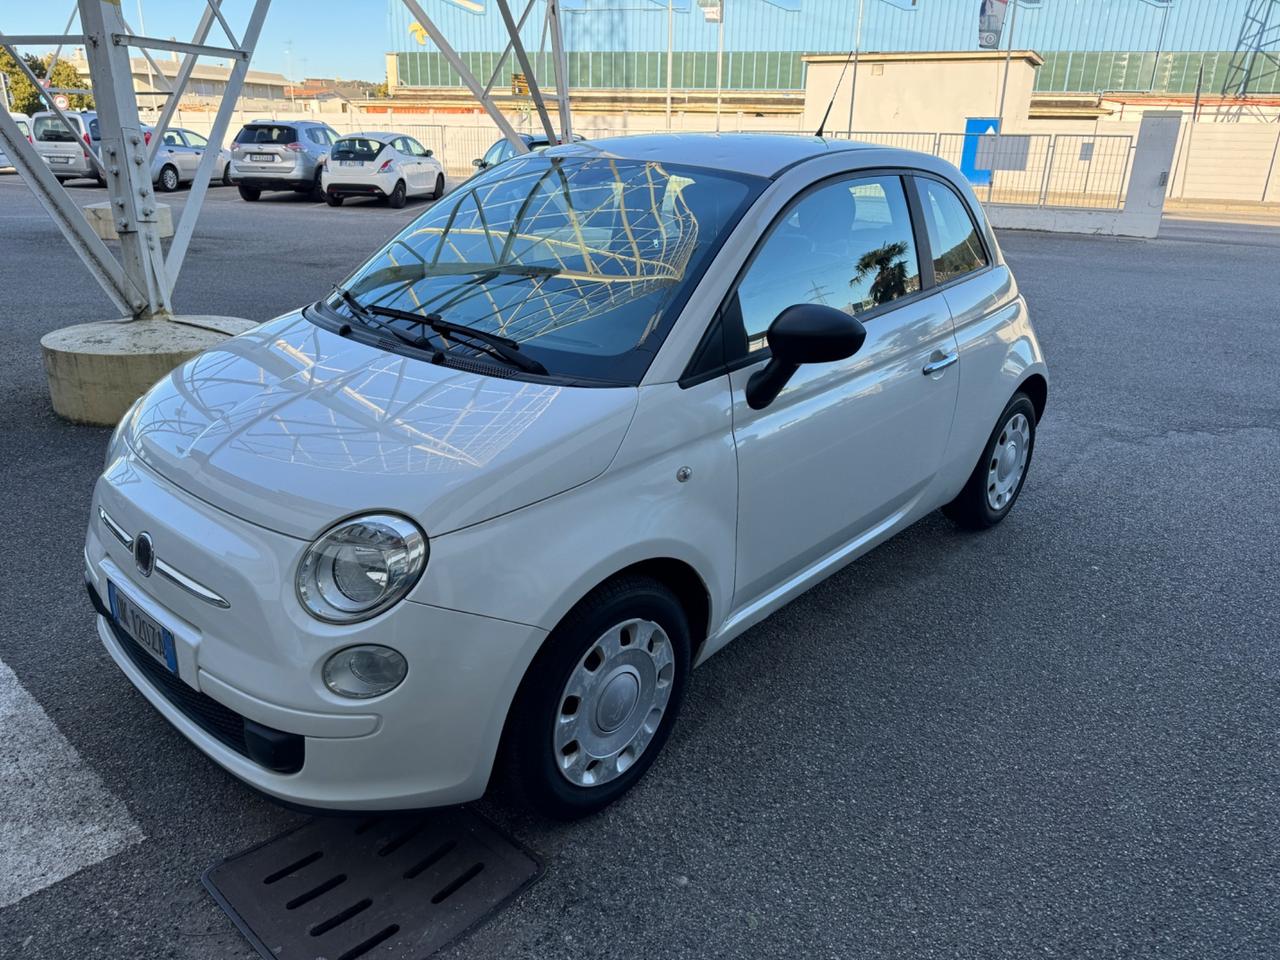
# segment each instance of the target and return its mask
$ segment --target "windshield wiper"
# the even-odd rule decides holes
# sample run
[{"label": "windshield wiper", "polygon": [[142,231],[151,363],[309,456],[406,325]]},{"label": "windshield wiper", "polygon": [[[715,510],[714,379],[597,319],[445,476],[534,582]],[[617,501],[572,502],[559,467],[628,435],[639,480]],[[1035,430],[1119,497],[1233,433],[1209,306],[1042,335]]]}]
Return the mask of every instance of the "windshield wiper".
[{"label": "windshield wiper", "polygon": [[481,344],[477,348],[492,357],[503,360],[526,372],[547,376],[549,371],[538,361],[521,353],[519,343],[509,338],[477,328],[445,320],[437,314],[421,314],[377,305],[361,306],[362,310],[369,314],[403,320],[423,326],[441,335],[468,338]]},{"label": "windshield wiper", "polygon": [[354,318],[361,322],[386,333],[394,337],[401,342],[419,349],[433,349],[429,340],[422,336],[411,336],[383,322],[371,313],[370,309],[359,303],[350,292],[338,285],[334,285],[334,289],[338,294],[351,312]]}]

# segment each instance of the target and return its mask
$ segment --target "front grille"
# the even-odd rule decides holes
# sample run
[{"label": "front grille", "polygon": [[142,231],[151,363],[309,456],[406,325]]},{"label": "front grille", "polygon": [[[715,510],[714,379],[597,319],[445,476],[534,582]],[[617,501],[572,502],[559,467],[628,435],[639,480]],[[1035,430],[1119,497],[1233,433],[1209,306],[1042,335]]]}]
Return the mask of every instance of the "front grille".
[{"label": "front grille", "polygon": [[[152,687],[180,712],[212,737],[243,756],[280,773],[295,773],[302,767],[304,738],[268,728],[246,718],[205,694],[191,687],[169,671],[108,617],[107,622],[117,642],[135,667],[145,676]],[[264,739],[288,746],[277,756],[265,755]],[[255,749],[251,750],[245,725],[255,729]]]}]

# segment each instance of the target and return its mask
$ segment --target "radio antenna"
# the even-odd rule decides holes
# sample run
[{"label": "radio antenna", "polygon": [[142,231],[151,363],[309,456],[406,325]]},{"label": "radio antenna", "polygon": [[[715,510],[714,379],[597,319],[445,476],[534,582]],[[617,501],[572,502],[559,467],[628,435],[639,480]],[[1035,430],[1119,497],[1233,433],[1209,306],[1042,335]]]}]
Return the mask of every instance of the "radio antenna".
[{"label": "radio antenna", "polygon": [[855,54],[851,50],[843,66],[821,122],[814,136],[819,137],[823,136],[826,123],[844,77],[850,62]]}]

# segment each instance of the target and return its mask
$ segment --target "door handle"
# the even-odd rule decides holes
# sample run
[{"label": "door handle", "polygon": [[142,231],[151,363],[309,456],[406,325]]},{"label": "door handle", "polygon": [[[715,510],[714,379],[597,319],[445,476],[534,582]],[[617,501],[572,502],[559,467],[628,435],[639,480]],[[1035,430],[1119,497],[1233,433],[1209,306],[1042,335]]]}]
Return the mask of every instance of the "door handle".
[{"label": "door handle", "polygon": [[922,373],[927,376],[937,373],[943,370],[958,361],[958,353],[953,351],[941,358],[927,363],[922,369]]}]

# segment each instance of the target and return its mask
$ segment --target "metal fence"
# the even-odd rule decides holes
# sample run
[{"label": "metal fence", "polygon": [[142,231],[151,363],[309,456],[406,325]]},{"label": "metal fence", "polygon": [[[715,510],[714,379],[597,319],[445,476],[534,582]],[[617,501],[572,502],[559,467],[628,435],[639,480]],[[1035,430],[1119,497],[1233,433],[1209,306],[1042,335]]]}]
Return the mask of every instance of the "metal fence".
[{"label": "metal fence", "polygon": [[[928,132],[854,132],[853,139],[931,154],[956,165],[968,177],[981,201],[993,203],[1114,210],[1123,205],[1134,145],[1131,135],[1023,134],[988,135]],[[437,155],[450,178],[464,177],[473,172],[473,163],[500,137],[495,128],[487,124],[414,123],[391,114],[355,117],[318,115],[314,119],[322,119],[341,134],[387,129],[412,136]],[[576,125],[574,131],[590,140],[659,130],[638,129],[622,117],[618,125]],[[519,117],[514,125],[524,132],[538,132],[531,117]],[[180,117],[178,124],[202,129],[206,124]],[[753,132],[808,135],[805,131],[792,129]]]},{"label": "metal fence", "polygon": [[854,132],[853,139],[932,154],[962,169],[981,201],[991,203],[1117,210],[1123,205],[1134,145],[1131,135],[1027,134],[984,135],[955,133],[886,132]]}]

